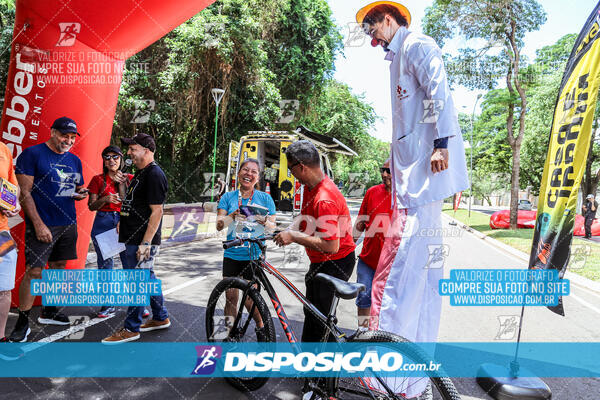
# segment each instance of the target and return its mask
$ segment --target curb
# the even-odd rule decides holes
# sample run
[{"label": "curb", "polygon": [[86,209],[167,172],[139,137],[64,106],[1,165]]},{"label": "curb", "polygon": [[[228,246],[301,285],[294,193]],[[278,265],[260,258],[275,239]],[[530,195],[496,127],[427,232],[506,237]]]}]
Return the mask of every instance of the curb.
[{"label": "curb", "polygon": [[[480,239],[485,241],[498,249],[507,253],[524,262],[529,263],[529,255],[495,239],[484,234],[457,220],[443,212],[442,213],[443,217],[453,221],[456,225]],[[565,273],[564,278],[569,280],[574,284],[600,294],[600,282],[596,282],[567,270]]]}]

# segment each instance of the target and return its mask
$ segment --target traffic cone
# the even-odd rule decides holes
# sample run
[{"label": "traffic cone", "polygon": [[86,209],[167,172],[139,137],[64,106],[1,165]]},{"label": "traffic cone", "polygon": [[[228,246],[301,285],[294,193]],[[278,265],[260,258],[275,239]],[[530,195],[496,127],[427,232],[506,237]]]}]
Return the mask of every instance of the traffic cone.
[{"label": "traffic cone", "polygon": [[271,194],[270,185],[270,184],[268,181],[266,184],[266,188],[265,192],[268,194]]}]

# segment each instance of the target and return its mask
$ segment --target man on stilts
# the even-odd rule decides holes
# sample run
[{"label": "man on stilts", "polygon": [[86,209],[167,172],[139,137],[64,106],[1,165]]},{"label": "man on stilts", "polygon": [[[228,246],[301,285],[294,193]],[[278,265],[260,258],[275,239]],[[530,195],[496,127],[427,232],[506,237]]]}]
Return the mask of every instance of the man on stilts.
[{"label": "man on stilts", "polygon": [[[408,30],[411,18],[409,11],[401,4],[389,1],[378,1],[361,8],[356,15],[357,21],[371,38],[373,46],[381,45],[387,53],[385,59],[391,61],[390,72],[393,130],[391,147],[394,209],[391,223],[373,281],[370,329],[379,329],[395,333],[415,342],[433,342],[437,340],[441,308],[441,298],[438,292],[438,282],[443,276],[443,262],[432,262],[432,255],[439,254],[443,245],[441,215],[443,199],[469,188],[462,137],[448,83],[440,49],[430,37]],[[427,380],[417,378],[406,387],[405,395],[410,398],[418,396],[426,390]]]}]

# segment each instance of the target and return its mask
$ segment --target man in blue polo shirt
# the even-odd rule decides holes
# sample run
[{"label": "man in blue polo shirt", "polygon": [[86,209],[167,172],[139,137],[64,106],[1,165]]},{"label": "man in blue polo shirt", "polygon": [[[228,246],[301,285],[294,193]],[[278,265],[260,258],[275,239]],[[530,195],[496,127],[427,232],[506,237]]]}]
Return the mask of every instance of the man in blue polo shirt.
[{"label": "man in blue polo shirt", "polygon": [[[21,193],[20,201],[25,214],[26,231],[25,236],[25,249],[26,271],[19,289],[19,316],[14,329],[9,338],[12,342],[25,342],[30,331],[29,324],[29,313],[36,297],[31,295],[30,284],[32,279],[42,279],[42,269],[48,264],[50,269],[64,269],[68,260],[77,259],[76,247],[77,235],[75,200],[81,200],[87,197],[87,189],[83,188],[82,164],[77,156],[69,152],[74,144],[76,135],[79,135],[75,121],[67,117],[60,117],[52,124],[50,138],[45,142],[25,149],[18,157],[15,170]],[[42,324],[69,325],[69,319],[55,307],[42,307],[42,312],[37,321]]]}]

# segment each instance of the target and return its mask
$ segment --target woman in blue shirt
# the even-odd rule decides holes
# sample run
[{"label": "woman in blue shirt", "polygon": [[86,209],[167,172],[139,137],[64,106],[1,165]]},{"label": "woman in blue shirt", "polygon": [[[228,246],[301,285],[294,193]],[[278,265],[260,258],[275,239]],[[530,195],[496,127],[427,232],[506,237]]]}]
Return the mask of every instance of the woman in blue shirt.
[{"label": "woman in blue shirt", "polygon": [[[235,239],[236,224],[246,218],[239,213],[239,207],[243,205],[255,205],[267,208],[268,212],[266,217],[255,216],[256,221],[267,228],[271,229],[275,228],[275,203],[269,194],[255,189],[260,177],[260,168],[259,161],[249,157],[241,163],[238,174],[239,189],[225,193],[219,201],[217,209],[217,230],[220,231],[229,226],[227,240]],[[255,243],[251,246],[247,245],[230,248],[224,251],[223,268],[223,277],[241,277],[247,280],[252,279],[252,271],[250,267],[250,260],[259,258],[261,251]],[[226,291],[226,304],[224,308],[226,326],[230,326],[235,316],[238,297],[238,291],[234,289]],[[257,337],[261,334],[260,330],[264,327],[259,315],[255,312],[255,318],[257,329]],[[249,310],[252,304],[248,300],[246,306]]]}]

